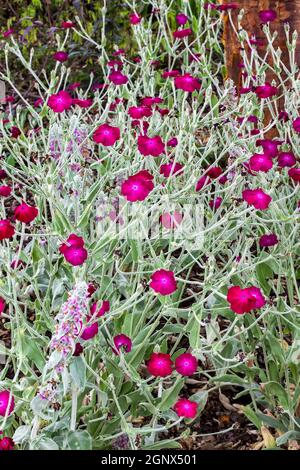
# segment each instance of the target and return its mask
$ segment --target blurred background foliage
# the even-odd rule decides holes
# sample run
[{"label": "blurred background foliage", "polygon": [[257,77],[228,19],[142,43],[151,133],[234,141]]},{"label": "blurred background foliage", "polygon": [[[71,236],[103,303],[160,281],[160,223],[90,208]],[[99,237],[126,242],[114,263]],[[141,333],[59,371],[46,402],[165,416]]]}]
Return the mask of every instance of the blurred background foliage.
[{"label": "blurred background foliage", "polygon": [[[29,58],[31,49],[34,48],[33,68],[39,73],[45,68],[48,73],[54,66],[53,53],[57,51],[57,34],[61,37],[60,43],[67,32],[61,26],[62,21],[76,21],[75,17],[79,18],[86,31],[96,42],[101,43],[102,29],[102,10],[104,6],[104,0],[1,0],[0,5],[0,70],[5,67],[4,52],[4,47],[9,38],[2,37],[4,32],[10,29],[14,29],[14,37],[18,42],[25,57]],[[110,56],[115,48],[124,48],[129,56],[135,54],[134,45],[129,18],[130,9],[126,3],[119,0],[106,0],[105,36],[106,40],[105,48]],[[71,80],[83,82],[88,80],[90,72],[94,71],[97,64],[97,51],[91,44],[80,37],[74,30],[70,30],[70,34],[65,51],[69,54],[72,66]],[[10,61],[11,74],[18,81],[17,86],[24,89],[28,86],[25,70],[20,70],[16,61]],[[169,16],[172,29],[176,29],[175,15],[183,9],[184,0],[173,0]],[[151,2],[144,1],[136,2],[138,13],[144,16],[150,15],[152,10]],[[194,16],[198,15],[204,0],[190,0],[190,5]]]}]

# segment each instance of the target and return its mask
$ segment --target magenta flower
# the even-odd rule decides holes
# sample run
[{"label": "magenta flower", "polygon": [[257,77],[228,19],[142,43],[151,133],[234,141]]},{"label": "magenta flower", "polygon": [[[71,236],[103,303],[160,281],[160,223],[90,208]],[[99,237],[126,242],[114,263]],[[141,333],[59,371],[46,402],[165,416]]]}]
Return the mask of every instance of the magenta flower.
[{"label": "magenta flower", "polygon": [[164,296],[169,295],[175,292],[177,288],[177,283],[175,279],[174,272],[172,271],[168,271],[164,269],[160,269],[160,270],[154,272],[151,277],[150,287],[157,293],[158,293]]},{"label": "magenta flower", "polygon": [[[92,323],[92,324],[85,327],[81,335],[81,338],[84,340],[89,340],[95,337],[98,333],[98,323],[96,322]],[[89,321],[89,317],[87,320]]]},{"label": "magenta flower", "polygon": [[121,72],[115,70],[111,72],[108,77],[109,81],[116,85],[122,85],[127,83],[128,81],[128,77]]},{"label": "magenta flower", "polygon": [[260,247],[269,247],[274,246],[279,243],[277,236],[274,234],[265,234],[260,237],[259,242]]},{"label": "magenta flower", "polygon": [[251,287],[243,289],[238,286],[232,286],[228,291],[227,296],[227,301],[230,303],[230,307],[235,313],[240,314],[248,313],[252,310],[259,309],[263,307],[266,302],[259,288],[255,287]]},{"label": "magenta flower", "polygon": [[128,109],[128,113],[132,119],[141,119],[145,117],[150,117],[152,113],[151,109],[149,107],[145,106],[133,106]]},{"label": "magenta flower", "polygon": [[216,210],[221,206],[222,202],[223,201],[221,197],[217,197],[215,198],[210,201],[209,200],[209,205],[211,209]]},{"label": "magenta flower", "polygon": [[136,174],[131,176],[126,180],[122,184],[121,189],[121,193],[129,202],[143,201],[149,194],[154,188],[153,180],[153,176],[146,170],[142,170]]},{"label": "magenta flower", "polygon": [[293,179],[296,183],[299,183],[300,181],[300,168],[291,168],[288,172],[289,177]]},{"label": "magenta flower", "polygon": [[198,409],[198,405],[196,402],[189,400],[185,398],[182,398],[177,401],[174,406],[174,410],[180,418],[181,417],[188,418],[188,419],[192,419],[196,417]]},{"label": "magenta flower", "polygon": [[14,410],[15,406],[14,398],[12,394],[7,390],[2,390],[4,391],[0,391],[0,416],[4,417],[7,413],[8,417]]},{"label": "magenta flower", "polygon": [[167,146],[175,148],[173,147],[176,147],[178,144],[178,139],[175,137],[171,138],[167,143]]},{"label": "magenta flower", "polygon": [[29,205],[24,202],[15,208],[14,213],[15,219],[23,223],[28,224],[32,222],[38,215],[38,209],[35,207]]},{"label": "magenta flower", "polygon": [[118,334],[120,335],[116,335],[113,339],[116,350],[114,348],[113,351],[116,354],[118,354],[121,349],[128,353],[131,351],[132,347],[132,341],[129,337],[124,334]]},{"label": "magenta flower", "polygon": [[66,21],[61,23],[61,27],[65,29],[70,29],[75,27],[75,23],[70,21]]},{"label": "magenta flower", "polygon": [[277,18],[277,14],[275,10],[270,9],[268,10],[263,10],[259,12],[259,17],[262,23],[267,23],[273,21]]},{"label": "magenta flower", "polygon": [[197,183],[195,188],[196,192],[200,191],[203,187],[209,183],[210,181],[209,177],[207,175],[203,175],[197,182]]},{"label": "magenta flower", "polygon": [[161,353],[152,353],[147,365],[148,372],[152,375],[156,377],[166,377],[172,374],[172,369],[173,363],[169,354]]},{"label": "magenta flower", "polygon": [[176,15],[176,21],[178,25],[183,26],[186,24],[188,20],[188,16],[183,13],[180,13]]},{"label": "magenta flower", "polygon": [[152,156],[156,157],[161,155],[165,150],[165,146],[160,136],[149,137],[145,135],[140,135],[138,138],[138,149],[142,155],[147,156],[151,155]]},{"label": "magenta flower", "polygon": [[206,172],[206,173],[211,179],[215,179],[219,177],[222,173],[223,171],[221,167],[215,166],[214,167],[210,167]]},{"label": "magenta flower", "polygon": [[242,192],[242,196],[244,200],[245,201],[250,205],[254,206],[256,209],[260,210],[264,210],[268,209],[270,203],[271,203],[272,199],[269,195],[264,192],[261,188],[257,188],[257,189],[250,190],[252,189],[247,189]]},{"label": "magenta flower", "polygon": [[189,36],[194,32],[189,28],[185,28],[187,29],[179,29],[173,32],[173,37],[176,39],[182,39],[187,37]]},{"label": "magenta flower", "polygon": [[217,7],[217,11],[218,10],[223,12],[224,10],[225,12],[229,10],[231,10],[238,9],[239,7],[237,3],[228,3],[226,4],[218,5]]},{"label": "magenta flower", "polygon": [[72,98],[67,91],[61,91],[58,93],[50,96],[48,100],[48,105],[54,112],[59,113],[69,109],[72,106],[73,102]]},{"label": "magenta flower", "polygon": [[53,56],[54,59],[59,62],[62,63],[68,60],[68,53],[67,53],[63,51],[57,51]]},{"label": "magenta flower", "polygon": [[166,79],[167,78],[174,78],[180,75],[180,71],[178,70],[172,70],[168,71],[164,71],[162,75],[162,78]]},{"label": "magenta flower", "polygon": [[140,23],[141,21],[141,17],[136,13],[131,13],[129,16],[130,23],[133,25],[136,25]]},{"label": "magenta flower", "polygon": [[276,95],[277,95],[279,91],[277,87],[275,86],[273,86],[268,82],[263,85],[257,86],[254,91],[258,98],[262,99],[271,98]]},{"label": "magenta flower", "polygon": [[163,99],[159,97],[145,97],[141,99],[141,105],[150,107],[156,104],[159,104],[163,102]]},{"label": "magenta flower", "polygon": [[6,305],[5,301],[1,296],[0,299],[0,315],[3,313],[6,307]]},{"label": "magenta flower", "polygon": [[298,133],[300,133],[300,117],[299,117],[294,120],[292,126],[293,124],[293,129]]},{"label": "magenta flower", "polygon": [[249,166],[252,171],[257,171],[255,172],[261,171],[266,173],[267,172],[272,168],[273,164],[272,159],[270,156],[263,154],[255,154],[250,158],[249,162]]},{"label": "magenta flower", "polygon": [[82,108],[88,108],[93,105],[93,100],[88,98],[89,99],[80,99],[76,98],[74,99],[73,100],[73,104],[77,105]]},{"label": "magenta flower", "polygon": [[10,196],[12,189],[10,186],[9,186],[4,185],[0,186],[0,196],[5,197],[6,197]]},{"label": "magenta flower", "polygon": [[282,143],[283,142],[278,140],[264,139],[260,139],[256,141],[256,146],[262,146],[265,154],[272,158],[276,157],[279,151],[278,148]]},{"label": "magenta flower", "polygon": [[183,172],[183,165],[179,163],[171,161],[171,162],[166,164],[162,164],[160,167],[160,174],[167,178],[173,176],[177,176]]},{"label": "magenta flower", "polygon": [[13,237],[15,232],[15,230],[13,226],[11,224],[10,220],[6,219],[2,219],[1,221],[0,219],[0,241],[4,239],[8,239]]},{"label": "magenta flower", "polygon": [[6,38],[10,36],[15,33],[14,29],[11,28],[2,33],[4,38]]},{"label": "magenta flower", "polygon": [[14,126],[12,126],[10,130],[11,132],[11,136],[12,138],[16,138],[20,136],[21,135],[21,131],[18,127]]},{"label": "magenta flower", "polygon": [[114,127],[107,124],[102,124],[97,128],[93,134],[93,139],[95,143],[101,144],[107,147],[110,146],[114,145],[120,138],[120,130],[118,127]]},{"label": "magenta flower", "polygon": [[200,89],[201,85],[198,79],[187,73],[183,75],[175,78],[175,87],[184,91],[192,93],[193,92]]},{"label": "magenta flower", "polygon": [[97,312],[98,304],[98,302],[94,302],[91,307],[90,312],[91,316],[94,316],[97,311],[96,318],[98,318],[102,316],[110,310],[110,302],[105,300],[106,301],[103,301],[101,306]]},{"label": "magenta flower", "polygon": [[278,166],[282,168],[287,167],[291,167],[295,165],[296,163],[296,159],[295,155],[291,152],[281,152],[278,156]]},{"label": "magenta flower", "polygon": [[280,111],[278,115],[278,119],[281,121],[286,122],[289,120],[289,116],[287,112],[285,111]]},{"label": "magenta flower", "polygon": [[71,234],[67,239],[66,243],[60,245],[59,251],[64,257],[67,262],[74,266],[78,266],[83,264],[87,258],[88,254],[86,249],[84,247],[84,241],[82,237],[79,237],[75,234]]},{"label": "magenta flower", "polygon": [[0,439],[0,451],[10,451],[14,449],[14,444],[15,446],[13,439],[9,437],[2,437],[4,438]]},{"label": "magenta flower", "polygon": [[175,368],[177,372],[183,376],[188,376],[192,375],[197,371],[198,365],[198,361],[196,357],[189,353],[183,353],[175,359]]}]

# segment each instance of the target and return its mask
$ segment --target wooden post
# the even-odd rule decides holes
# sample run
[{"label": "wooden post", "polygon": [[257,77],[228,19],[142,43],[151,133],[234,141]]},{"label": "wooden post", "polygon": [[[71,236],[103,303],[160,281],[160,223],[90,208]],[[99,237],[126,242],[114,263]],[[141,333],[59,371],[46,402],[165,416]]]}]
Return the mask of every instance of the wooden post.
[{"label": "wooden post", "polygon": [[[245,13],[241,25],[248,32],[249,36],[253,35],[258,39],[263,40],[265,37],[262,31],[262,26],[259,17],[259,12],[263,10],[275,10],[278,18],[270,23],[270,27],[271,31],[278,30],[278,35],[274,43],[274,47],[279,47],[282,51],[281,58],[285,65],[289,66],[289,56],[286,45],[286,36],[284,30],[284,22],[290,23],[291,33],[295,30],[299,32],[299,38],[297,42],[296,53],[296,60],[300,58],[300,0],[237,0],[233,3],[239,4],[239,9],[230,11],[235,25],[237,25],[237,17],[240,9],[244,9]],[[240,45],[233,30],[227,15],[224,15],[224,41],[226,64],[228,77],[232,79],[239,88],[241,84],[241,75],[242,69],[237,66],[241,62]],[[271,80],[274,78],[270,72],[267,72],[267,79]],[[225,5],[229,0],[218,0]],[[258,47],[258,51],[264,52],[264,47]]]}]

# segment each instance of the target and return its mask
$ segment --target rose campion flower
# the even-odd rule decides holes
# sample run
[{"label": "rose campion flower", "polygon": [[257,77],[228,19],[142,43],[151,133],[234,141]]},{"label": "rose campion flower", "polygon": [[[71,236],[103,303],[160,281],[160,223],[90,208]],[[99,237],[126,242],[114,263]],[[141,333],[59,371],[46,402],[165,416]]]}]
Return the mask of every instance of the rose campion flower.
[{"label": "rose campion flower", "polygon": [[174,410],[180,418],[181,417],[188,418],[188,419],[192,419],[196,417],[198,410],[198,405],[196,402],[189,400],[185,398],[182,398],[177,401],[174,406]]},{"label": "rose campion flower", "polygon": [[153,180],[153,176],[146,170],[142,170],[136,174],[131,176],[121,184],[121,194],[130,202],[143,201],[149,194],[154,188]]},{"label": "rose campion flower", "polygon": [[8,239],[13,237],[15,232],[15,230],[13,226],[11,224],[10,220],[6,219],[2,219],[1,221],[0,219],[0,241],[4,239]]},{"label": "rose campion flower", "polygon": [[177,162],[175,164],[172,160],[170,163],[166,164],[162,164],[160,167],[160,174],[167,178],[173,176],[177,176],[183,172],[183,165]]},{"label": "rose campion flower", "polygon": [[264,139],[260,139],[256,141],[256,146],[262,146],[265,154],[272,158],[276,157],[279,151],[278,148],[282,143],[283,142],[278,140]]},{"label": "rose campion flower", "polygon": [[65,29],[70,29],[75,27],[75,23],[70,21],[66,21],[61,23],[61,27]]},{"label": "rose campion flower", "polygon": [[264,210],[268,209],[270,203],[271,203],[272,199],[269,195],[264,192],[261,188],[257,188],[257,189],[250,190],[252,189],[247,189],[242,192],[242,196],[244,200],[245,201],[250,205],[254,206],[256,209],[260,210]]},{"label": "rose campion flower", "polygon": [[207,175],[204,175],[197,181],[195,189],[197,193],[198,192],[206,185],[211,181]]},{"label": "rose campion flower", "polygon": [[267,155],[263,154],[255,154],[250,158],[249,163],[249,168],[253,171],[257,171],[255,172],[261,171],[267,173],[273,166],[272,158]]},{"label": "rose campion flower", "polygon": [[88,98],[89,99],[80,99],[76,98],[74,99],[73,100],[73,104],[74,104],[82,108],[88,108],[93,105],[93,100]]},{"label": "rose campion flower", "polygon": [[166,79],[167,78],[174,78],[182,74],[180,72],[179,70],[171,70],[169,71],[164,71],[162,75],[162,78]]},{"label": "rose campion flower", "polygon": [[178,25],[183,26],[186,24],[188,20],[188,16],[183,13],[180,13],[176,15],[176,21]]},{"label": "rose campion flower", "polygon": [[2,33],[3,37],[6,38],[10,36],[15,33],[14,29],[11,28],[6,31]]},{"label": "rose campion flower", "polygon": [[142,155],[146,156],[150,155],[155,157],[159,156],[164,153],[165,149],[165,146],[160,136],[149,137],[146,135],[140,135],[138,138],[138,149]]},{"label": "rose campion flower", "polygon": [[239,8],[239,5],[236,3],[229,3],[225,4],[219,5],[217,7],[217,11],[218,10],[222,12],[225,12],[229,10],[233,10]]},{"label": "rose campion flower", "polygon": [[21,134],[21,132],[19,128],[15,126],[12,126],[10,130],[11,132],[11,137],[16,138],[18,138]]},{"label": "rose campion flower", "polygon": [[41,98],[39,98],[35,100],[34,103],[34,107],[38,108],[39,107],[43,105],[43,99]]},{"label": "rose campion flower", "polygon": [[164,296],[170,295],[176,291],[177,287],[177,283],[175,279],[174,272],[163,269],[161,269],[154,272],[151,277],[150,287],[156,292]]},{"label": "rose campion flower", "polygon": [[48,100],[48,105],[53,111],[57,113],[61,113],[66,110],[67,110],[72,106],[73,102],[73,100],[69,93],[65,91],[60,91],[59,93],[51,95]]},{"label": "rose campion flower", "polygon": [[278,245],[278,239],[276,235],[277,234],[265,234],[260,237],[259,242],[260,247],[268,247],[275,246],[277,243]]},{"label": "rose campion flower", "polygon": [[36,207],[32,206],[29,205],[24,202],[15,208],[14,213],[15,219],[23,223],[28,224],[32,222],[38,215],[38,210]]},{"label": "rose campion flower", "polygon": [[53,56],[54,59],[59,62],[62,63],[68,60],[68,53],[67,53],[63,51],[57,51]]},{"label": "rose campion flower", "polygon": [[114,71],[111,72],[108,77],[109,81],[116,85],[122,85],[127,83],[128,82],[128,78],[126,75],[122,74],[122,72],[114,70]]},{"label": "rose campion flower", "polygon": [[[90,312],[91,316],[95,317],[93,316],[95,315],[97,319],[98,318],[102,316],[110,310],[110,302],[105,300],[106,301],[103,301],[101,306],[97,312],[98,306],[98,302],[94,302],[91,307]],[[96,315],[94,314],[96,313]]]},{"label": "rose campion flower", "polygon": [[277,95],[279,90],[278,89],[276,86],[273,86],[268,82],[263,85],[257,86],[254,91],[258,98],[262,99],[271,98],[276,95]]},{"label": "rose campion flower", "polygon": [[78,266],[83,264],[87,258],[88,254],[86,249],[84,247],[84,241],[82,237],[79,237],[75,234],[71,234],[66,241],[66,243],[61,244],[59,248],[59,252],[64,256],[65,260],[74,266]]},{"label": "rose campion flower", "polygon": [[141,105],[150,107],[156,104],[159,104],[163,102],[163,99],[159,97],[148,97],[148,96],[141,99]]},{"label": "rose campion flower", "polygon": [[209,205],[211,209],[216,210],[221,206],[223,199],[220,197],[216,197],[218,198],[215,198],[210,201],[209,200]]},{"label": "rose campion flower", "polygon": [[150,358],[147,364],[147,368],[150,375],[157,377],[166,377],[172,374],[172,369],[173,363],[169,354],[161,353],[152,353]]},{"label": "rose campion flower", "polygon": [[193,32],[190,28],[186,28],[186,29],[177,30],[173,32],[173,37],[176,39],[182,39],[187,37],[191,35]]},{"label": "rose campion flower", "polygon": [[295,165],[296,163],[296,159],[295,155],[291,152],[280,152],[278,156],[278,166],[282,168],[287,167],[291,167]]},{"label": "rose campion flower", "polygon": [[120,350],[122,350],[127,353],[128,353],[131,351],[132,347],[132,341],[127,335],[123,334],[118,334],[120,335],[116,335],[113,339],[114,343],[116,349],[112,349],[115,354],[119,354]]},{"label": "rose campion flower", "polygon": [[128,109],[128,113],[132,119],[141,119],[145,117],[150,117],[152,114],[152,112],[150,108],[146,106],[133,106]]},{"label": "rose campion flower", "polygon": [[268,10],[263,10],[259,12],[259,17],[262,23],[267,23],[273,21],[277,18],[277,14],[275,10],[270,9]]},{"label": "rose campion flower", "polygon": [[210,167],[206,172],[206,173],[211,179],[215,179],[219,177],[222,173],[223,171],[221,167],[215,166],[214,167]]},{"label": "rose campion flower", "polygon": [[160,221],[163,227],[169,230],[177,228],[179,226],[183,219],[183,215],[176,211],[172,214],[167,212],[163,213],[160,217]]},{"label": "rose campion flower", "polygon": [[250,311],[262,308],[266,302],[259,288],[255,287],[250,287],[242,289],[240,286],[233,286],[228,290],[227,297],[227,301],[229,302],[231,310],[238,314],[250,313]]},{"label": "rose campion flower", "polygon": [[5,170],[1,169],[0,170],[0,181],[6,178],[7,176],[7,174]]},{"label": "rose campion flower", "polygon": [[167,143],[167,146],[175,148],[178,144],[178,139],[175,137],[171,138]]},{"label": "rose campion flower", "polygon": [[0,317],[1,315],[4,311],[6,307],[6,305],[5,301],[1,296],[0,299]]},{"label": "rose campion flower", "polygon": [[6,197],[10,196],[12,189],[10,186],[9,186],[4,185],[0,186],[0,196],[5,197]]},{"label": "rose campion flower", "polygon": [[77,357],[81,355],[84,350],[83,346],[79,343],[76,343],[75,348],[73,355],[73,356]]},{"label": "rose campion flower", "polygon": [[133,25],[136,25],[140,23],[141,21],[141,17],[136,13],[131,13],[129,16],[130,23]]},{"label": "rose campion flower", "polygon": [[280,111],[278,115],[278,118],[280,121],[287,122],[289,121],[289,116],[287,112],[285,111]]},{"label": "rose campion flower", "polygon": [[295,182],[299,183],[300,181],[300,168],[290,168],[290,170],[288,172],[289,177],[293,179]]},{"label": "rose campion flower", "polygon": [[101,144],[107,147],[114,145],[120,138],[120,129],[117,127],[112,126],[107,124],[102,124],[97,128],[93,134],[93,139],[95,143]]},{"label": "rose campion flower", "polygon": [[185,74],[175,78],[175,87],[184,91],[187,92],[191,93],[195,91],[200,89],[201,85],[199,80],[191,75],[187,73]]},{"label": "rose campion flower", "polygon": [[292,126],[293,124],[293,129],[298,133],[300,133],[300,117],[299,117],[294,120]]},{"label": "rose campion flower", "polygon": [[8,416],[13,412],[15,407],[15,403],[13,395],[7,390],[3,390],[1,391],[0,392],[0,416],[4,417],[7,413]]},{"label": "rose campion flower", "polygon": [[8,437],[2,437],[4,438],[0,439],[0,451],[10,451],[14,449],[14,442],[12,438]]},{"label": "rose campion flower", "polygon": [[184,376],[188,376],[192,375],[197,371],[198,365],[198,361],[196,357],[189,353],[183,353],[175,359],[175,369],[180,375]]},{"label": "rose campion flower", "polygon": [[[81,338],[84,340],[89,340],[93,338],[97,335],[99,330],[97,321],[85,327],[81,335]],[[89,317],[87,320],[89,321]]]}]

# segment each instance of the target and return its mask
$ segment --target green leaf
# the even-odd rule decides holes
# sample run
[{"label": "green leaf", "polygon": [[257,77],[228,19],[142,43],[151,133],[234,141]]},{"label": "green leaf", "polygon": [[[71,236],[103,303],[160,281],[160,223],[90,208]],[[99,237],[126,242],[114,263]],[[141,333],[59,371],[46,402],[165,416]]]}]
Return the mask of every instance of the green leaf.
[{"label": "green leaf", "polygon": [[264,390],[266,393],[277,397],[279,404],[286,410],[290,409],[289,408],[289,401],[287,393],[283,387],[279,383],[275,382],[269,382],[264,385]]},{"label": "green leaf", "polygon": [[72,450],[92,450],[92,438],[88,432],[86,431],[75,431],[73,432],[69,432],[68,436],[67,437],[67,444],[69,449]]},{"label": "green leaf", "polygon": [[262,425],[261,421],[257,415],[252,409],[249,405],[241,407],[242,411],[249,420],[250,421],[255,425],[258,430],[260,430]]},{"label": "green leaf", "polygon": [[73,361],[70,366],[70,374],[73,380],[73,381],[79,390],[84,390],[86,382],[86,366],[83,360],[80,356],[73,358]]},{"label": "green leaf", "polygon": [[171,408],[175,403],[178,398],[178,396],[184,384],[184,380],[185,379],[181,378],[176,380],[176,381],[172,387],[164,391],[162,394],[161,400],[157,408],[161,411],[165,411]]},{"label": "green leaf", "polygon": [[279,447],[280,446],[284,444],[289,440],[296,440],[300,441],[300,431],[297,431],[291,430],[282,435],[276,439],[276,443]]}]

